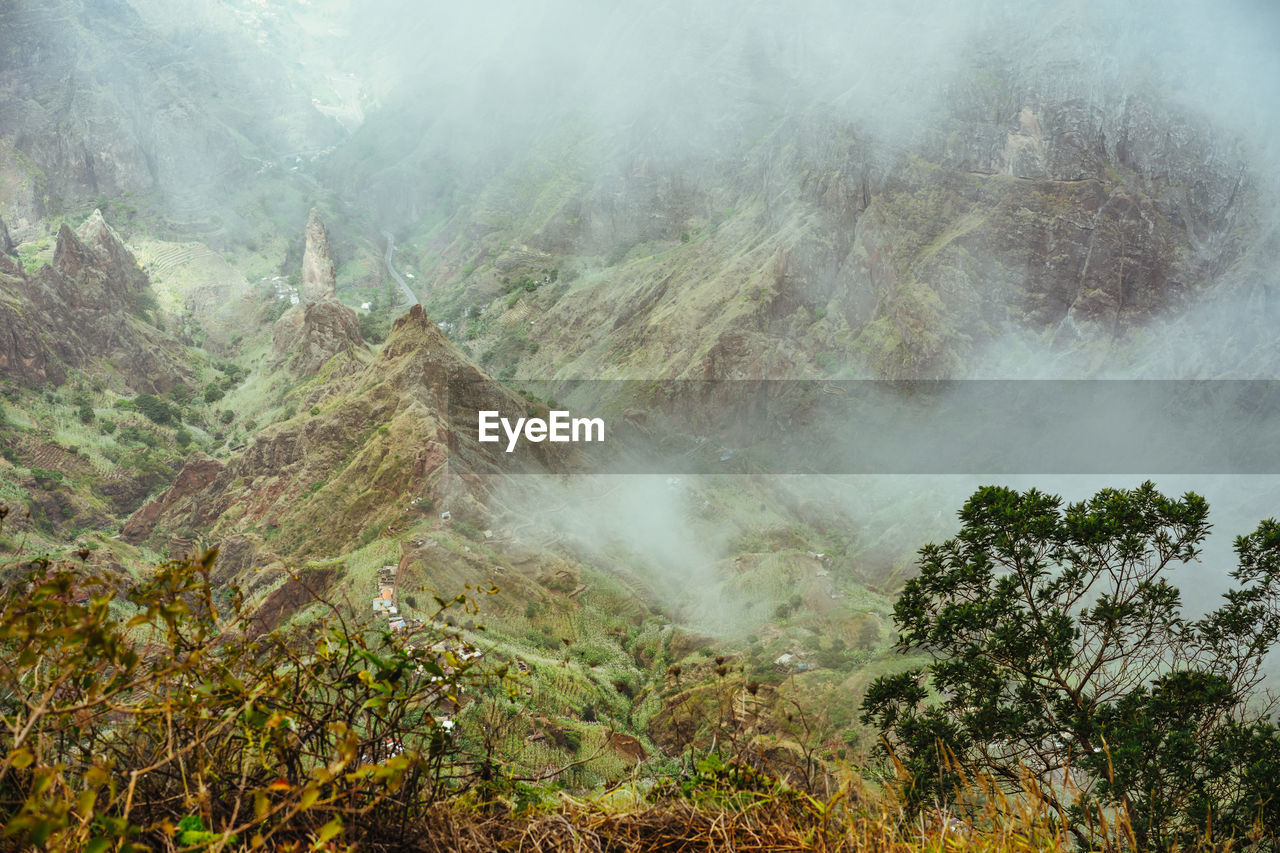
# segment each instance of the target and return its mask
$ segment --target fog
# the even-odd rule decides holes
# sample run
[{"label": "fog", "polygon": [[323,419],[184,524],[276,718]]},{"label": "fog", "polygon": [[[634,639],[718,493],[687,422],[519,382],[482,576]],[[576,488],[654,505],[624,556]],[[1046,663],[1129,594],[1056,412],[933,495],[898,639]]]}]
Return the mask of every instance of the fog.
[{"label": "fog", "polygon": [[[389,0],[238,4],[222,0],[136,1],[146,32],[101,4],[85,4],[82,38],[120,47],[117,55],[65,76],[84,40],[14,37],[14,55],[0,62],[0,133],[50,173],[73,162],[79,171],[57,191],[83,203],[107,191],[162,190],[172,219],[191,219],[213,208],[238,224],[275,204],[278,219],[298,219],[315,200],[349,215],[329,223],[339,243],[378,245],[381,229],[416,235],[485,205],[524,178],[585,199],[628,200],[628,180],[668,181],[704,213],[764,201],[757,226],[766,236],[780,207],[819,172],[861,179],[864,193],[893,188],[912,158],[964,173],[989,173],[1025,105],[1067,110],[1053,144],[1072,150],[1074,136],[1124,160],[1149,190],[1169,193],[1174,224],[1212,282],[1179,282],[1189,293],[1137,328],[1077,329],[1069,312],[1054,328],[1008,329],[979,343],[955,372],[957,378],[1075,379],[1280,378],[1277,209],[1280,117],[1280,7],[1265,0],[1222,2],[901,2],[567,2],[454,3]],[[732,508],[700,518],[696,509],[733,480],[655,477],[557,479],[538,494],[527,479],[501,501],[583,555],[603,559],[623,548],[659,599],[674,607],[692,593],[690,617],[704,625],[750,621],[718,567],[753,517]],[[1001,481],[1082,498],[1103,486],[1136,486],[1144,474],[1071,476],[1050,461],[1022,472],[748,479],[777,523],[806,521],[785,494],[827,507],[861,529],[870,555],[895,560],[953,528],[954,511],[978,483]],[[1217,531],[1200,574],[1185,575],[1197,609],[1222,585],[1230,559],[1228,537],[1277,512],[1279,480],[1237,470],[1209,476],[1153,474],[1166,494],[1192,488],[1209,496]],[[1172,435],[1172,427],[1096,409],[1082,415],[1105,426]],[[831,255],[844,253],[852,234],[838,222],[812,239]],[[0,32],[19,33],[17,22],[41,4],[0,5]],[[845,266],[831,261],[811,277],[849,291]],[[1028,446],[1073,431],[1061,422],[1027,429]],[[91,102],[77,121],[60,123],[50,104]],[[275,97],[215,91],[229,82],[274,87]],[[114,100],[148,116],[96,121]],[[1045,179],[1075,181],[1075,164],[1047,163]],[[812,441],[838,445],[846,437],[832,424]],[[208,237],[238,249],[244,227]],[[313,162],[281,158],[311,149],[327,151]],[[640,235],[657,212],[632,210]],[[1209,412],[1200,430],[1231,430]],[[462,222],[458,233],[483,236],[482,224]],[[301,222],[277,221],[271,228],[300,230]],[[880,424],[887,437],[910,424]],[[140,78],[158,81],[140,96]]]},{"label": "fog", "polygon": [[[709,194],[734,167],[753,172],[816,122],[819,134],[844,124],[866,142],[863,168],[891,175],[897,157],[921,151],[948,152],[947,135],[979,130],[1002,142],[1002,123],[1023,103],[1082,102],[1092,109],[1102,135],[1141,133],[1143,122],[1170,122],[1176,134],[1138,154],[1175,172],[1192,162],[1227,180],[1239,176],[1263,198],[1275,192],[1280,134],[1280,10],[1268,3],[851,3],[712,3],[488,4],[482,9],[380,3],[358,29],[377,41],[405,63],[387,76],[386,114],[422,133],[414,151],[475,172],[476,187],[505,167],[570,152],[576,177],[589,185],[637,164],[690,176]],[[1275,222],[1250,222],[1260,248],[1223,275],[1222,286],[1113,341],[1110,349],[1059,347],[1039,333],[1010,334],[982,347],[961,376],[995,378],[1277,378],[1276,305],[1270,298]],[[1178,571],[1192,613],[1210,607],[1233,564],[1231,540],[1280,508],[1280,480],[1237,469],[1207,476],[1128,470],[1122,475],[1068,475],[1048,460],[1025,473],[753,479],[751,488],[806,495],[843,513],[851,521],[900,513],[899,533],[875,546],[896,558],[955,530],[954,513],[978,484],[997,482],[1083,499],[1104,486],[1131,487],[1150,476],[1167,495],[1192,490],[1208,496],[1215,528],[1200,566]],[[667,603],[694,593],[726,604],[714,618],[734,617],[733,596],[716,570],[743,518],[726,519],[720,528],[696,517],[690,496],[724,487],[722,479],[686,477],[676,489],[658,475],[559,480],[519,509],[586,555],[621,542]],[[420,160],[402,146],[376,165],[340,159],[360,180],[396,188],[380,196],[381,214],[398,222],[410,210],[446,216],[466,179],[449,171],[449,193],[424,178]],[[1232,429],[1217,412],[1189,412],[1198,423],[1149,423],[1122,411],[1091,410],[1080,414],[1098,427],[1145,433],[1155,445],[1187,432]],[[1056,422],[1008,438],[1035,446],[1070,437],[1074,424]],[[355,135],[376,134],[385,126],[375,120]],[[1200,233],[1201,249],[1221,237]],[[837,444],[842,435],[832,426],[825,438]]]},{"label": "fog", "polygon": [[[591,182],[642,156],[653,165],[711,170],[762,146],[787,144],[769,136],[781,120],[818,117],[827,127],[846,124],[875,147],[882,160],[954,130],[958,124],[998,123],[1020,103],[1081,102],[1096,110],[1104,133],[1124,133],[1143,118],[1128,114],[1144,98],[1179,112],[1179,121],[1215,127],[1214,157],[1231,166],[1274,162],[1280,80],[1280,12],[1268,2],[1207,3],[997,2],[926,3],[819,2],[796,5],[770,2],[639,3],[501,2],[467,5],[382,0],[350,9],[351,58],[381,89],[380,108],[354,137],[363,156],[339,153],[331,179],[341,182],[341,173],[377,178],[390,171],[416,190],[416,210],[429,210],[440,192],[534,156],[538,159],[560,153],[547,137],[569,135],[576,144],[573,164]],[[381,202],[384,216],[396,221],[410,207],[401,187]],[[422,173],[429,160],[448,162],[451,171],[433,183]],[[1273,182],[1270,169],[1257,169],[1254,178]]]}]

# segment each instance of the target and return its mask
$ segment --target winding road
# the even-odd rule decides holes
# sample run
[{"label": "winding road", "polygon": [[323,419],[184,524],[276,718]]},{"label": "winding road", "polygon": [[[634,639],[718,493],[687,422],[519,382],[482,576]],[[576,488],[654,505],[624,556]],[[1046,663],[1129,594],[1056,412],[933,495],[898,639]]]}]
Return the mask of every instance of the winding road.
[{"label": "winding road", "polygon": [[383,236],[387,239],[387,246],[384,261],[388,271],[399,285],[406,299],[409,306],[419,304],[419,299],[409,287],[394,267],[392,261],[395,248],[394,237],[390,231],[382,231]]}]

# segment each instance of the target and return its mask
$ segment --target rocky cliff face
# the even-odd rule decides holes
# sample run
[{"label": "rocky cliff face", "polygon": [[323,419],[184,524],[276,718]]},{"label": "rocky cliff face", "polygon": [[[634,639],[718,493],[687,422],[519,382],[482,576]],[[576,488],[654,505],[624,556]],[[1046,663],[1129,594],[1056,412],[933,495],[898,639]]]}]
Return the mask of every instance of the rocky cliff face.
[{"label": "rocky cliff face", "polygon": [[3,219],[0,219],[0,254],[12,254],[14,249],[14,245]]},{"label": "rocky cliff face", "polygon": [[328,360],[339,353],[351,354],[366,351],[355,312],[337,299],[335,267],[331,256],[327,232],[316,210],[312,208],[305,230],[306,242],[302,265],[301,300],[280,317],[273,330],[273,348],[277,360],[286,361],[294,371],[308,375],[316,373]]},{"label": "rocky cliff face", "polygon": [[24,385],[34,386],[46,383],[61,384],[65,378],[65,371],[50,356],[41,326],[34,321],[32,307],[22,295],[29,290],[27,280],[18,264],[5,255],[0,254],[0,374],[11,378]]},{"label": "rocky cliff face", "polygon": [[126,2],[49,1],[0,3],[0,31],[6,35],[0,56],[0,149],[11,143],[20,151],[41,185],[33,218],[73,208],[96,197],[156,197],[176,216],[202,218],[222,205],[228,180],[246,180],[263,164],[247,154],[270,158],[280,153],[322,148],[341,138],[339,127],[316,112],[306,94],[290,84],[282,61],[248,40],[232,43],[223,38],[158,33]]},{"label": "rocky cliff face", "polygon": [[29,275],[7,258],[0,257],[0,309],[5,321],[0,341],[0,370],[26,384],[62,383],[66,367],[85,370],[138,392],[162,393],[192,377],[181,345],[143,319],[151,284],[137,262],[97,210],[77,230],[61,225],[52,263]]},{"label": "rocky cliff face", "polygon": [[315,303],[330,299],[336,299],[336,273],[326,229],[317,210],[313,208],[309,214],[305,229],[305,246],[302,264],[300,293],[302,301],[306,303]]},{"label": "rocky cliff face", "polygon": [[[551,374],[725,378],[796,377],[836,373],[887,378],[962,376],[983,370],[992,352],[1012,339],[1025,342],[1070,375],[1090,375],[1119,360],[1147,327],[1172,316],[1202,311],[1239,259],[1270,251],[1268,178],[1249,163],[1237,139],[1148,92],[1083,98],[1051,74],[1026,76],[977,73],[954,86],[943,113],[890,146],[822,115],[797,115],[777,123],[763,142],[732,157],[668,163],[640,157],[591,183],[548,182],[535,216],[521,211],[522,181],[541,186],[537,172],[500,176],[481,196],[486,200],[437,231],[424,253],[437,258],[425,272],[433,281],[428,308],[447,321],[482,305],[485,334],[473,344],[489,369],[536,377]],[[553,284],[512,300],[503,281],[557,267],[586,270],[592,286]],[[538,349],[522,345],[536,335]]]}]

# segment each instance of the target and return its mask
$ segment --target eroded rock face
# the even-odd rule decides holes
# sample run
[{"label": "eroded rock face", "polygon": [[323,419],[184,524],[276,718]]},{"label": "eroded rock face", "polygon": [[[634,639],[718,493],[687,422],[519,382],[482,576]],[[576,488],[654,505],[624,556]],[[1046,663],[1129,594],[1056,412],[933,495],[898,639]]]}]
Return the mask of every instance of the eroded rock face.
[{"label": "eroded rock face", "polygon": [[[641,156],[564,197],[559,211],[535,221],[512,205],[510,227],[495,230],[487,219],[460,217],[434,236],[424,277],[456,303],[485,306],[493,337],[536,336],[538,349],[492,348],[488,369],[601,377],[790,378],[837,372],[884,378],[953,377],[987,373],[1010,352],[1030,348],[1064,375],[1092,375],[1144,348],[1152,325],[1203,313],[1225,297],[1235,269],[1260,257],[1261,281],[1273,281],[1280,254],[1266,241],[1273,220],[1275,182],[1244,140],[1150,88],[1106,86],[1108,72],[1049,60],[1032,69],[994,53],[952,79],[935,110],[887,142],[875,136],[876,119],[820,112],[783,118],[763,145],[686,163]],[[612,254],[630,260],[612,267],[608,286],[583,290],[539,286],[502,311],[503,285],[572,264],[575,256]],[[1275,337],[1271,318],[1256,323],[1249,338]],[[498,176],[492,184],[494,198],[511,195],[510,177]],[[666,254],[626,254],[637,243],[660,244]],[[1227,362],[1218,372],[1254,368],[1249,357]],[[1202,329],[1200,341],[1223,337]]]},{"label": "eroded rock face", "polygon": [[33,321],[31,309],[20,296],[27,282],[18,265],[7,256],[0,253],[0,375],[12,378],[25,385],[38,385],[48,382],[61,385],[66,376],[60,366],[50,360],[50,355],[41,338],[40,325]]},{"label": "eroded rock face", "polygon": [[191,518],[193,528],[199,529],[201,520],[207,520],[208,508],[200,504],[199,497],[203,490],[214,480],[224,467],[222,463],[201,453],[195,453],[188,459],[171,487],[138,509],[129,519],[122,531],[122,538],[133,543],[143,541],[154,529],[157,522],[163,515],[180,512]]},{"label": "eroded rock face", "polygon": [[0,255],[0,315],[5,319],[0,329],[0,371],[26,384],[62,383],[66,368],[95,370],[107,362],[135,393],[163,393],[192,378],[180,344],[141,318],[149,296],[150,282],[138,263],[97,210],[75,231],[64,222],[59,231],[53,261],[30,276],[5,256]]},{"label": "eroded rock face", "polygon": [[13,254],[14,246],[8,230],[2,218],[0,218],[0,254]]},{"label": "eroded rock face", "polygon": [[310,212],[305,231],[306,241],[302,265],[301,297],[303,302],[319,302],[326,299],[336,299],[336,273],[330,250],[327,232],[317,210],[313,208]]},{"label": "eroded rock face", "polygon": [[364,349],[355,312],[335,299],[328,299],[306,306],[300,335],[292,361],[293,366],[300,372],[310,374],[317,372],[324,363],[340,352],[350,353],[358,349]]},{"label": "eroded rock face", "polygon": [[314,374],[331,358],[339,353],[352,353],[365,350],[355,311],[338,301],[336,293],[336,275],[326,231],[317,211],[312,209],[306,227],[306,245],[302,265],[301,301],[283,314],[273,327],[273,349],[277,360],[288,361],[290,368],[303,374]]}]

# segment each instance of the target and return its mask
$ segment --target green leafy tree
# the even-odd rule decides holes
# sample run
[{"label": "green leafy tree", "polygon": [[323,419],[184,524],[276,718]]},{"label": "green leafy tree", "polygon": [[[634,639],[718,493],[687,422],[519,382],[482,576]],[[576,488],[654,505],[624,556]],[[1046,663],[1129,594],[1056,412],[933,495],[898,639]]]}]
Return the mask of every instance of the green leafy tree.
[{"label": "green leafy tree", "polygon": [[1240,565],[1231,573],[1239,587],[1228,592],[1221,607],[1196,621],[1183,616],[1179,591],[1166,580],[1171,567],[1195,561],[1209,529],[1207,503],[1193,492],[1171,500],[1148,482],[1132,490],[1105,489],[1087,501],[1063,506],[1060,497],[988,486],[974,493],[959,513],[962,527],[956,538],[920,549],[919,575],[907,584],[893,611],[901,647],[932,658],[924,669],[876,678],[863,700],[863,721],[877,726],[909,777],[910,803],[954,802],[957,789],[976,773],[1010,791],[1038,790],[1082,843],[1094,842],[1100,816],[1124,814],[1139,849],[1161,849],[1280,832],[1280,742],[1272,725],[1248,712],[1264,655],[1280,636],[1280,526],[1270,519],[1235,543]]},{"label": "green leafy tree", "polygon": [[375,344],[382,343],[386,338],[390,329],[390,319],[386,312],[378,311],[361,312],[358,318],[359,329],[362,339],[369,343]]},{"label": "green leafy tree", "polygon": [[133,403],[137,410],[154,423],[162,425],[173,423],[177,417],[177,412],[175,408],[154,395],[148,394],[141,394],[134,398]]}]

